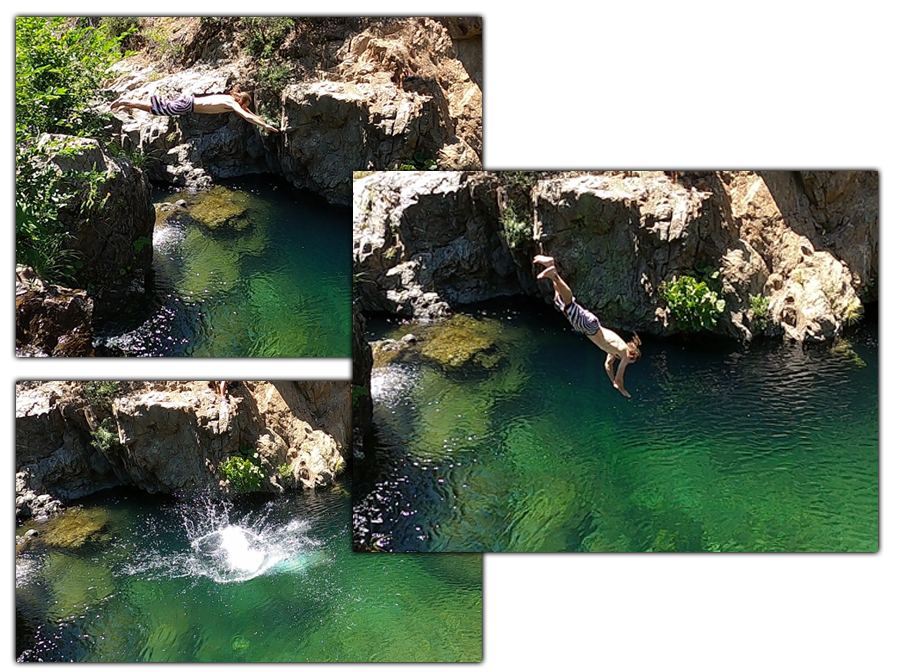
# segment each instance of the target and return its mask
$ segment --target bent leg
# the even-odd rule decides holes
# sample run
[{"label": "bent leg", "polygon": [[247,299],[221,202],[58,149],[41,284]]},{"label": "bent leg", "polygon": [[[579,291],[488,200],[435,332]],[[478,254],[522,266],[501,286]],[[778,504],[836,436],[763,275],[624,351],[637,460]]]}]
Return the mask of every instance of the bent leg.
[{"label": "bent leg", "polygon": [[561,303],[564,307],[570,305],[573,300],[573,295],[571,289],[559,275],[555,266],[549,266],[536,277],[539,279],[547,278],[552,281],[556,295],[554,299],[555,303]]}]

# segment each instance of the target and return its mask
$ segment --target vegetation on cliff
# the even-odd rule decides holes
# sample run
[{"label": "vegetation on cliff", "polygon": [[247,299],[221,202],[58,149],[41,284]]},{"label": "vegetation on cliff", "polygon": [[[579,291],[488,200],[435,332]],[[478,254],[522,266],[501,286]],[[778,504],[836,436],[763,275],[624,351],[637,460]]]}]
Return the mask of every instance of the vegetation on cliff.
[{"label": "vegetation on cliff", "polygon": [[52,283],[71,281],[80,262],[78,253],[66,246],[71,234],[59,217],[60,208],[71,201],[84,187],[84,181],[94,186],[94,195],[99,175],[94,171],[86,173],[61,173],[46,163],[47,151],[56,149],[56,145],[40,146],[37,141],[44,133],[86,136],[99,134],[108,117],[95,109],[97,93],[104,81],[110,65],[122,57],[121,42],[128,32],[114,35],[107,26],[84,26],[63,17],[16,17],[15,22],[16,44],[16,261],[34,268],[41,277]]}]

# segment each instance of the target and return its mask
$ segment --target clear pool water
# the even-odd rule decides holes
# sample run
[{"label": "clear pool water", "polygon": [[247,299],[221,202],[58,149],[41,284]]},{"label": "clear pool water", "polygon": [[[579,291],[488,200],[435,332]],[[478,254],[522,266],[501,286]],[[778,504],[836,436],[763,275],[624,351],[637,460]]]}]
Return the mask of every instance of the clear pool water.
[{"label": "clear pool water", "polygon": [[[624,381],[633,398],[627,400],[612,388],[603,370],[604,354],[585,338],[572,332],[564,318],[543,304],[527,303],[472,313],[497,336],[486,367],[474,363],[454,370],[410,357],[375,370],[373,380],[378,465],[354,491],[354,542],[363,549],[436,551],[878,551],[879,538],[878,373],[877,321],[869,319],[836,344],[757,343],[747,346],[723,341],[645,340],[642,360],[628,368]],[[400,338],[415,327],[370,319],[371,338]]]},{"label": "clear pool water", "polygon": [[[228,182],[220,187],[247,198],[240,201],[248,210],[239,227],[227,224],[212,230],[174,213],[156,227],[154,234],[153,282],[144,301],[103,311],[95,321],[96,341],[141,356],[242,357],[349,357],[351,353],[351,225],[349,208],[331,206],[315,195],[298,191],[272,178],[257,177]],[[157,201],[195,200],[198,196],[187,192],[157,193]]]},{"label": "clear pool water", "polygon": [[97,531],[79,547],[33,546],[16,554],[17,645],[19,660],[116,662],[287,661],[480,661],[482,654],[482,558],[477,554],[403,555],[352,553],[350,539],[350,498],[346,489],[339,489],[231,504],[202,498],[162,499],[120,491],[83,500],[81,511],[86,524]]}]

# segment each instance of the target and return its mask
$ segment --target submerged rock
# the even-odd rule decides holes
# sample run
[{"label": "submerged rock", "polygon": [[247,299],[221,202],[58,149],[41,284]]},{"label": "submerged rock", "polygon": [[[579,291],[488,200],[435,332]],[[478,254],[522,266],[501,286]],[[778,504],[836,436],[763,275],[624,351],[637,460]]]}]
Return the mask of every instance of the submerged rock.
[{"label": "submerged rock", "polygon": [[30,529],[24,536],[24,540],[21,545],[17,544],[17,551],[29,547],[38,546],[61,548],[79,548],[89,541],[98,541],[103,539],[109,522],[109,511],[99,508],[85,508],[78,507],[68,509],[63,513]]},{"label": "submerged rock", "polygon": [[236,230],[243,230],[251,224],[248,215],[252,202],[252,196],[246,192],[233,190],[218,185],[210,189],[200,192],[187,209],[190,217],[204,226],[214,230],[227,226]]},{"label": "submerged rock", "polygon": [[442,366],[450,368],[459,368],[471,362],[487,369],[493,368],[499,362],[499,356],[494,352],[499,334],[496,323],[486,320],[480,320],[464,315],[455,315],[447,320],[428,327],[428,336],[421,347],[421,352],[423,356],[436,362]]}]

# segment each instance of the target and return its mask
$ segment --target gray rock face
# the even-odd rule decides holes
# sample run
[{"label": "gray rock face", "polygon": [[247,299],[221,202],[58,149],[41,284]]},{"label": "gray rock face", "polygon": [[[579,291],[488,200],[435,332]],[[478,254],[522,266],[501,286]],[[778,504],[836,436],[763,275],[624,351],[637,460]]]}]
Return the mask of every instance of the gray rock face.
[{"label": "gray rock face", "polygon": [[[859,171],[828,172],[735,172],[671,175],[658,171],[635,172],[563,173],[542,176],[531,190],[531,234],[518,250],[510,250],[498,224],[505,186],[489,173],[377,173],[354,181],[354,269],[364,310],[425,317],[444,316],[455,306],[514,293],[552,297],[550,283],[535,283],[530,256],[538,252],[552,256],[578,300],[613,328],[666,335],[677,329],[659,291],[662,283],[703,270],[718,271],[717,283],[726,308],[714,331],[742,340],[762,332],[800,341],[832,338],[862,313],[862,301],[877,300],[878,218],[878,173]],[[768,305],[764,316],[759,315],[759,305]]]},{"label": "gray rock face", "polygon": [[363,309],[427,318],[439,317],[448,314],[450,305],[471,303],[497,296],[513,294],[520,290],[509,252],[499,230],[499,208],[492,178],[489,173],[395,172],[377,174],[354,181],[354,273],[358,275],[357,285]]},{"label": "gray rock face", "polygon": [[78,286],[95,286],[94,296],[119,295],[141,292],[152,262],[152,234],[155,218],[148,178],[129,161],[112,157],[93,139],[46,134],[39,140],[39,146],[46,155],[46,161],[62,176],[62,182],[74,191],[75,197],[59,209],[58,219],[73,236],[67,246],[82,254],[83,264],[76,277]]},{"label": "gray rock face", "polygon": [[[351,444],[349,384],[336,382],[241,382],[224,402],[205,382],[131,383],[110,402],[87,402],[82,382],[51,382],[17,385],[16,407],[16,472],[21,475],[23,503],[44,494],[66,502],[115,485],[130,485],[152,493],[196,492],[202,490],[233,492],[232,485],[225,481],[218,466],[229,457],[243,455],[249,448],[256,452],[265,476],[261,488],[276,493],[287,487],[312,487],[329,483],[343,468]],[[101,430],[107,430],[107,440],[100,440]]]}]

